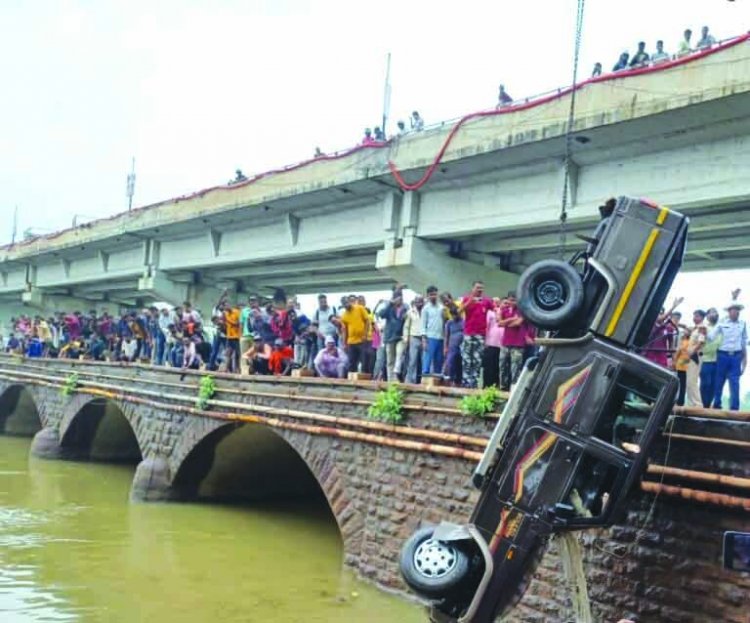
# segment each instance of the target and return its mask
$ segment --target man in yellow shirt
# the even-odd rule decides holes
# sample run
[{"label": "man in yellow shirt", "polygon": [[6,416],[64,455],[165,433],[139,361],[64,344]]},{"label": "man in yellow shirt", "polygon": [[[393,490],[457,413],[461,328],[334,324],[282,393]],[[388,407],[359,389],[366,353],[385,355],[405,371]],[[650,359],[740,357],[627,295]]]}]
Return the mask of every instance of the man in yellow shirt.
[{"label": "man in yellow shirt", "polygon": [[345,346],[347,355],[349,362],[349,371],[354,372],[358,371],[359,364],[364,362],[364,345],[367,336],[370,330],[370,319],[365,308],[357,303],[357,297],[351,294],[347,299],[345,309],[340,318],[341,327],[342,341]]},{"label": "man in yellow shirt", "polygon": [[240,373],[240,338],[241,334],[240,325],[240,310],[238,306],[226,301],[219,303],[223,308],[223,314],[226,325],[227,347],[227,371],[236,373]]}]

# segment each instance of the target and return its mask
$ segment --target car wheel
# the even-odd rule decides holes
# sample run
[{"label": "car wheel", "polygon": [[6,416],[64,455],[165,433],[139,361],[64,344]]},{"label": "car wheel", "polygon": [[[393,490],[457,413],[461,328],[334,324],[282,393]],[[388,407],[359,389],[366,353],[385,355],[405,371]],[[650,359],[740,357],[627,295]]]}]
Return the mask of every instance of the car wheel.
[{"label": "car wheel", "polygon": [[400,559],[401,572],[407,584],[416,592],[431,598],[444,597],[469,577],[470,565],[470,557],[459,546],[460,542],[452,541],[440,541],[432,538],[434,527],[425,527],[414,533],[403,546]]},{"label": "car wheel", "polygon": [[570,264],[559,260],[544,260],[531,265],[521,276],[518,288],[519,306],[524,317],[535,326],[542,329],[557,330],[574,321],[582,306],[584,298],[583,284],[580,276]]}]

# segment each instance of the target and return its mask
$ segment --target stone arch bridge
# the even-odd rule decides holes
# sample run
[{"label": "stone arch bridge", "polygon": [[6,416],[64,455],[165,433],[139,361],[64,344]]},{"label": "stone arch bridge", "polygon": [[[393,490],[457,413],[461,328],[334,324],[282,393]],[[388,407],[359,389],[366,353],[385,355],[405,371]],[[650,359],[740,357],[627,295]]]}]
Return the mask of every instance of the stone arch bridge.
[{"label": "stone arch bridge", "polygon": [[[238,376],[215,373],[216,393],[203,410],[196,407],[202,373],[147,366],[0,356],[0,433],[33,436],[32,454],[49,459],[120,461],[136,464],[130,498],[140,501],[263,499],[317,495],[326,501],[340,529],[347,564],[365,578],[390,589],[403,590],[396,563],[401,544],[421,522],[465,521],[477,497],[468,480],[495,422],[462,416],[458,404],[465,390],[403,386],[405,420],[398,427],[369,419],[366,411],[382,387],[373,382]],[[720,488],[712,493],[713,507],[665,497],[654,507],[652,495],[634,492],[632,510],[623,524],[587,537],[586,565],[593,605],[601,620],[615,620],[625,610],[641,613],[647,621],[742,621],[748,580],[721,570],[718,563],[721,530],[748,528],[750,501],[737,496],[738,491]],[[740,485],[750,488],[750,463],[747,459],[749,413],[737,420],[697,418],[683,414],[678,417],[684,439],[673,439],[672,460],[696,473],[728,470]],[[565,621],[568,596],[561,580],[559,563],[554,553],[546,557],[534,583],[514,616],[520,621]],[[700,458],[696,458],[694,436],[722,437],[736,444],[701,444]],[[663,491],[682,496],[691,483]],[[692,597],[697,590],[706,596],[698,608]],[[646,486],[664,485],[663,475]]]}]

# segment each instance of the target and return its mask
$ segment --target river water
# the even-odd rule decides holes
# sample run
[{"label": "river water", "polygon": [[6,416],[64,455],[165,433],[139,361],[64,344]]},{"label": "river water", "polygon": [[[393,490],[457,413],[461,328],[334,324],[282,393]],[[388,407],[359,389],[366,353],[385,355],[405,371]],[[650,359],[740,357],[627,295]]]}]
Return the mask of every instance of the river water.
[{"label": "river water", "polygon": [[115,465],[38,460],[29,457],[30,440],[0,436],[0,623],[55,621],[108,622],[243,622],[425,622],[421,608],[362,584],[341,568],[343,551],[335,522],[325,508],[307,505],[290,505],[259,509],[251,506],[192,504],[132,504],[127,501],[134,467]]}]

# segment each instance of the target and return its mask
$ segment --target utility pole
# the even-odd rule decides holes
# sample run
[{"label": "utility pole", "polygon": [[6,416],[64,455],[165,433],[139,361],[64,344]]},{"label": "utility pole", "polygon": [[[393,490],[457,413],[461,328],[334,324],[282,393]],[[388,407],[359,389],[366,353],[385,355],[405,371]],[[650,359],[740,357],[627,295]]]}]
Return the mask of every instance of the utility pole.
[{"label": "utility pole", "polygon": [[17,232],[18,207],[16,204],[14,211],[13,223],[12,234],[12,238],[11,245],[14,245],[16,240]]},{"label": "utility pole", "polygon": [[387,54],[383,103],[383,112],[381,128],[383,132],[383,135],[387,137],[387,133],[386,126],[390,108],[391,91],[390,78],[391,54],[389,51]]},{"label": "utility pole", "polygon": [[136,177],[135,172],[135,160],[133,156],[131,166],[131,173],[127,177],[126,195],[128,198],[128,211],[132,211],[132,204],[134,192],[135,182]]}]

